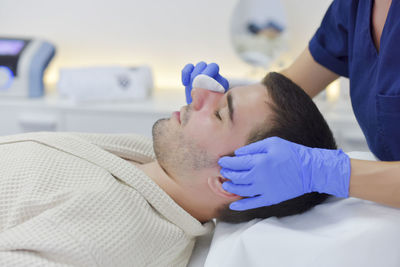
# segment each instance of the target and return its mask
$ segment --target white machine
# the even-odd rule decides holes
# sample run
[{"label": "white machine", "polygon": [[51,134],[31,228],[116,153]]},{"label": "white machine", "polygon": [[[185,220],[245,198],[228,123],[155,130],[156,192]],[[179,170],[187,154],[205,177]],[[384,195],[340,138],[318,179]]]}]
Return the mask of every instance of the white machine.
[{"label": "white machine", "polygon": [[40,97],[44,95],[43,75],[46,68],[55,54],[55,47],[50,43],[42,40],[32,39],[4,38],[0,37],[0,97],[10,96],[21,97]]},{"label": "white machine", "polygon": [[118,100],[143,100],[148,98],[151,94],[153,86],[153,81],[151,68],[145,65],[134,67],[127,67],[116,65],[110,65],[108,66],[99,66],[68,68],[64,68],[60,70],[60,78],[57,85],[60,96],[64,98],[68,98],[77,102],[109,101]]}]

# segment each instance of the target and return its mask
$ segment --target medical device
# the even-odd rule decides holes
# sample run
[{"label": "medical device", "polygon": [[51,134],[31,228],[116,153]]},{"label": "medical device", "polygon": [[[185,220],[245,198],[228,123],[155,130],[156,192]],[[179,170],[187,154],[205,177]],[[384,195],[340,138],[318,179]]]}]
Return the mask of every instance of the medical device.
[{"label": "medical device", "polygon": [[38,97],[43,96],[44,92],[43,77],[44,71],[55,54],[55,47],[50,43],[42,40],[34,39],[4,38],[0,36],[0,97],[4,96],[27,97]]},{"label": "medical device", "polygon": [[65,68],[60,70],[60,78],[58,84],[58,89],[61,96],[78,102],[91,101],[125,100],[132,99],[136,100],[149,98],[153,85],[152,72],[150,67],[144,65],[136,67],[112,66],[103,66],[72,68]]},{"label": "medical device", "polygon": [[210,77],[207,75],[203,74],[199,74],[193,81],[192,87],[195,88],[201,88],[216,92],[220,93],[224,93],[225,92],[225,88],[217,81],[211,77]]},{"label": "medical device", "polygon": [[[219,93],[223,93],[226,91],[224,87],[221,84],[211,77],[204,74],[199,74],[193,81],[193,85],[192,83],[193,88],[201,88],[205,89]],[[257,80],[243,79],[235,79],[231,78],[228,80],[229,84],[229,88],[237,87],[241,86],[245,86],[257,83],[258,82]]]}]

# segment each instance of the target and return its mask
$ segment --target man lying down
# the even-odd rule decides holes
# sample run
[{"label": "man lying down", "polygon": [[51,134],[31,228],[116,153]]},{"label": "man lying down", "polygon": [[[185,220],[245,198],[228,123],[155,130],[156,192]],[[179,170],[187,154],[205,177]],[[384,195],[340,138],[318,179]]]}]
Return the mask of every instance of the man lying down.
[{"label": "man lying down", "polygon": [[220,174],[220,168],[217,162],[221,156],[230,155],[239,147],[272,136],[278,136],[307,146],[332,149],[336,148],[332,134],[320,113],[312,101],[299,87],[278,73],[269,73],[260,84],[231,88],[226,95],[198,88],[192,91],[193,103],[183,107],[170,118],[157,121],[153,127],[153,142],[141,136],[131,135],[60,133],[35,133],[0,137],[0,266],[187,266],[196,237],[209,233],[213,227],[212,218],[233,222],[247,221],[255,218],[280,217],[303,212],[320,203],[328,197],[324,194],[312,193],[272,206],[240,212],[229,210],[228,205],[241,197],[222,190],[222,184],[225,180]]}]

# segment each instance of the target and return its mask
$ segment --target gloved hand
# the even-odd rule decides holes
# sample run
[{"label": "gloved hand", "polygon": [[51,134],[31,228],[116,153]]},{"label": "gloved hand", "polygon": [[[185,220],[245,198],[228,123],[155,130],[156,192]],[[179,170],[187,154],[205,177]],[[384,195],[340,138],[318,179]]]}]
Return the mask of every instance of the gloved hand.
[{"label": "gloved hand", "polygon": [[203,74],[211,78],[214,82],[207,81],[208,87],[215,87],[213,88],[203,88],[215,91],[220,91],[219,89],[213,89],[216,87],[221,87],[225,89],[225,93],[229,88],[229,82],[223,77],[219,73],[219,66],[215,63],[211,63],[207,65],[205,62],[198,62],[195,67],[191,64],[187,64],[182,70],[182,82],[185,87],[186,99],[187,104],[190,104],[192,102],[191,93],[194,79],[199,75]]},{"label": "gloved hand", "polygon": [[334,150],[311,148],[284,140],[278,137],[271,137],[240,148],[235,151],[235,157],[221,157],[218,163],[222,167],[221,175],[229,180],[222,185],[225,190],[244,197],[249,197],[231,203],[230,208],[234,210],[243,210],[272,205],[297,197],[306,193],[315,192],[326,193],[340,197],[348,197],[350,177],[350,158],[341,150]]}]

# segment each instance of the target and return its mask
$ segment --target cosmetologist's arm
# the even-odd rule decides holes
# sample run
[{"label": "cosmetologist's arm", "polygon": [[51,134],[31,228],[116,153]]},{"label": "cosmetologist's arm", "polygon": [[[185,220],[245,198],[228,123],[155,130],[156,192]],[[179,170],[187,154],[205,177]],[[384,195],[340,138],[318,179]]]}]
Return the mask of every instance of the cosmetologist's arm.
[{"label": "cosmetologist's arm", "polygon": [[281,73],[298,85],[312,98],[322,91],[324,89],[332,82],[340,76],[326,68],[315,61],[307,47],[291,65],[287,68],[281,71]]},{"label": "cosmetologist's arm", "polygon": [[376,202],[398,208],[400,208],[400,162],[380,162],[351,159],[351,172],[349,192],[349,196]]}]

